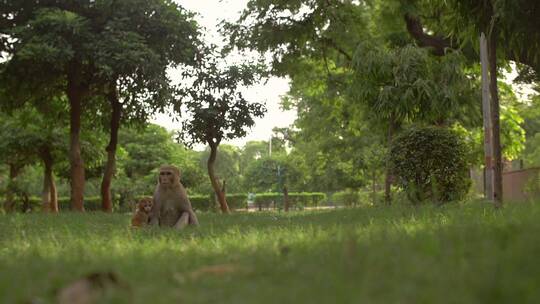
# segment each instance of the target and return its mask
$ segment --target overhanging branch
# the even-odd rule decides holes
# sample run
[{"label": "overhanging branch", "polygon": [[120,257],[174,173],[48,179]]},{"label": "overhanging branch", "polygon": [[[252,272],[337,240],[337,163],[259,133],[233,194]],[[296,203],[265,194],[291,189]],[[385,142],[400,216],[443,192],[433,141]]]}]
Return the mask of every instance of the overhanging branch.
[{"label": "overhanging branch", "polygon": [[431,35],[424,32],[423,26],[419,18],[415,16],[409,14],[405,14],[404,18],[406,23],[407,30],[411,36],[415,39],[420,47],[424,47],[431,48],[433,54],[437,56],[441,56],[445,55],[446,49],[450,48],[454,48],[451,40],[437,35]]}]

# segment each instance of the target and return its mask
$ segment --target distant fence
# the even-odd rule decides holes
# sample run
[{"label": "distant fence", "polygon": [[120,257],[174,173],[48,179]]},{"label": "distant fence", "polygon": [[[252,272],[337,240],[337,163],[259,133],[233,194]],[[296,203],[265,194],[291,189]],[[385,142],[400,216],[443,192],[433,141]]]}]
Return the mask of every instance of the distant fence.
[{"label": "distant fence", "polygon": [[[503,201],[524,201],[535,198],[540,197],[540,167],[516,170],[503,172]],[[471,176],[473,183],[474,191],[479,194],[485,194],[485,183],[483,170],[471,170]]]}]

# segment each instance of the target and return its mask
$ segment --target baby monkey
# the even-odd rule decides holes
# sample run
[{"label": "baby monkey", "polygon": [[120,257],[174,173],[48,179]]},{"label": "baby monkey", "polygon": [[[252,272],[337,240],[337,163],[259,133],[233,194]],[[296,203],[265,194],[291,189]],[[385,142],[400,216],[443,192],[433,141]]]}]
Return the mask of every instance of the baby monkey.
[{"label": "baby monkey", "polygon": [[132,219],[132,226],[135,227],[142,227],[148,225],[149,221],[149,215],[153,205],[153,199],[150,197],[144,197],[138,201],[136,209]]}]

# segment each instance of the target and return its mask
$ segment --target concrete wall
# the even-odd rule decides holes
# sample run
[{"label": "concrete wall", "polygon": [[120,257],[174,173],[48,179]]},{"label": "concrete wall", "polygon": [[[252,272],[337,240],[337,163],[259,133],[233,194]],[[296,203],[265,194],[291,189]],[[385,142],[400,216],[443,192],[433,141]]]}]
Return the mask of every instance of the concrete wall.
[{"label": "concrete wall", "polygon": [[538,197],[540,193],[530,193],[532,189],[528,189],[536,178],[536,184],[540,186],[540,168],[529,168],[531,169],[526,169],[504,172],[503,175],[503,200],[508,201],[524,201],[536,197]]},{"label": "concrete wall", "polygon": [[[503,200],[508,202],[517,201],[523,201],[534,198],[540,197],[540,193],[537,188],[536,194],[531,192],[530,185],[534,183],[534,179],[536,179],[536,185],[540,186],[540,168],[531,168],[527,169],[515,170],[503,172]],[[471,172],[471,178],[473,182],[473,191],[478,194],[482,195],[484,192],[484,181],[483,170],[479,169],[473,169]]]}]

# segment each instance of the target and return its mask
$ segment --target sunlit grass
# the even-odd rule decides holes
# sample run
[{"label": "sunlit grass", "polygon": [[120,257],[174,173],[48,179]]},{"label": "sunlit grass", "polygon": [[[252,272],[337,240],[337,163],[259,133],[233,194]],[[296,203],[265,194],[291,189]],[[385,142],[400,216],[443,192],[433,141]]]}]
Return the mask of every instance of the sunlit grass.
[{"label": "sunlit grass", "polygon": [[[57,290],[77,278],[93,272],[113,271],[128,288],[112,287],[103,301],[130,303],[479,303],[532,303],[540,300],[540,265],[537,261],[540,253],[540,207],[534,204],[511,205],[501,210],[494,210],[490,205],[476,204],[415,208],[402,206],[284,213],[239,213],[226,216],[215,214],[200,214],[201,228],[180,231],[166,229],[130,229],[130,215],[97,213],[48,215],[36,214],[17,214],[0,216],[0,303],[15,303],[36,299],[51,303]],[[201,270],[216,265],[218,270],[208,271]]]}]

